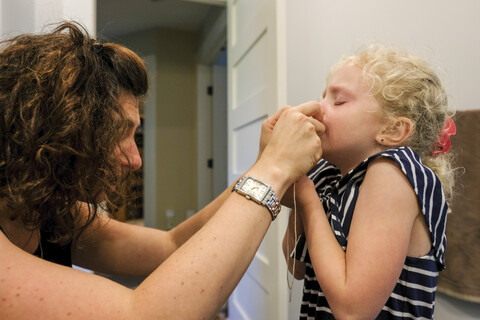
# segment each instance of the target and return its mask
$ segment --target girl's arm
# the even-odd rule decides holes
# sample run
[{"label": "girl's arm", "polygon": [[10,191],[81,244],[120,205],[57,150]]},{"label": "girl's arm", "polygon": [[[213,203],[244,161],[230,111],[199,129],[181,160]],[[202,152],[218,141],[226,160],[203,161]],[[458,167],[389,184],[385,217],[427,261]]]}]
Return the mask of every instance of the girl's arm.
[{"label": "girl's arm", "polygon": [[400,275],[408,250],[413,224],[419,212],[416,195],[408,180],[395,163],[386,159],[375,159],[369,166],[358,197],[349,233],[347,252],[343,251],[335,238],[322,206],[314,189],[313,184],[309,179],[302,179],[297,185],[300,203],[309,251],[315,273],[335,317],[341,319],[372,319],[380,312],[392,291]]},{"label": "girl's arm", "polygon": [[[295,258],[291,258],[290,254],[294,248],[298,237],[300,235],[304,232],[302,218],[293,208],[290,214],[288,225],[283,239],[282,246],[283,251],[284,255],[288,268],[290,272],[296,279],[300,280],[304,280],[305,268],[305,263],[295,260],[295,271],[293,267]],[[296,225],[297,233],[296,231],[297,239],[295,236],[295,214],[296,216]]]}]

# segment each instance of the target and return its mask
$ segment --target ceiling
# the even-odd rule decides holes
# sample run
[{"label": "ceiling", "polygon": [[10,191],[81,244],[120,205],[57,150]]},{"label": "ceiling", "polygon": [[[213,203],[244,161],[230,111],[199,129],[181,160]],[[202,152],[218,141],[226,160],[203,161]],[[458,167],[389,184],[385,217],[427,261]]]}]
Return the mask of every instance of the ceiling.
[{"label": "ceiling", "polygon": [[127,34],[158,27],[196,32],[200,30],[209,17],[226,5],[226,0],[97,0],[97,33],[108,38],[115,38]]}]

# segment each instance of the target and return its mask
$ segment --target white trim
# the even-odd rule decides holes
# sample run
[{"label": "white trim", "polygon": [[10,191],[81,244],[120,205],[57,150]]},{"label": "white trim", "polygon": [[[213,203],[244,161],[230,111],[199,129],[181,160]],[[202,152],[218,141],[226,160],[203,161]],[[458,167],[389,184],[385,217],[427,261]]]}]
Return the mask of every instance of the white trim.
[{"label": "white trim", "polygon": [[197,62],[200,64],[211,65],[217,60],[221,53],[223,47],[226,47],[227,32],[226,27],[227,20],[226,15],[226,11],[223,11],[217,18],[203,40],[198,50],[197,58]]},{"label": "white trim", "polygon": [[220,6],[226,6],[227,1],[225,0],[181,0],[187,2],[192,2],[204,4]]},{"label": "white trim", "polygon": [[157,130],[156,126],[157,120],[157,105],[156,90],[157,86],[156,77],[156,56],[152,54],[142,57],[145,62],[149,75],[150,87],[144,110],[144,153],[143,157],[144,187],[144,211],[143,213],[145,226],[157,228],[157,211],[158,203],[157,188],[158,184],[156,159],[158,158],[157,151]]},{"label": "white trim", "polygon": [[207,94],[207,87],[212,85],[212,67],[205,65],[197,65],[197,125],[197,210],[199,210],[209,203],[212,199],[212,169],[206,167],[208,159],[212,158],[212,97]]}]

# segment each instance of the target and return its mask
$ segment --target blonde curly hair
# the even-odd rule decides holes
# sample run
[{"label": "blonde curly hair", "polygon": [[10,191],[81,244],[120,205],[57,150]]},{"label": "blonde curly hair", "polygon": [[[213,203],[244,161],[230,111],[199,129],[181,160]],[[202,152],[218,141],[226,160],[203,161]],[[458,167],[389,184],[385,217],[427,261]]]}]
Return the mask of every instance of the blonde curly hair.
[{"label": "blonde curly hair", "polygon": [[454,181],[454,170],[452,170],[452,153],[433,155],[432,151],[442,130],[445,125],[447,118],[453,116],[453,112],[448,110],[447,95],[440,79],[429,65],[421,58],[398,48],[388,47],[382,44],[370,44],[361,49],[355,55],[343,57],[340,62],[332,67],[331,73],[346,64],[352,63],[361,68],[365,77],[371,81],[370,93],[376,98],[381,107],[381,113],[385,120],[391,120],[401,117],[407,117],[412,121],[413,131],[404,145],[413,149],[420,157],[423,163],[434,171],[441,181],[446,197],[450,199],[453,193]]}]

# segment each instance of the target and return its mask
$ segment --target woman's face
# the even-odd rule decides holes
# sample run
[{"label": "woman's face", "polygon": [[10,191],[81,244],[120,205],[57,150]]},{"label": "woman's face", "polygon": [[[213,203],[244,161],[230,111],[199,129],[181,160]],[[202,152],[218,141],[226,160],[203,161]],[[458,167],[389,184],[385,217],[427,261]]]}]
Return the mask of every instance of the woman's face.
[{"label": "woman's face", "polygon": [[[133,170],[137,170],[141,167],[142,161],[135,140],[135,132],[140,123],[139,111],[134,96],[126,93],[122,93],[119,99],[129,123],[129,128],[126,137],[120,142],[120,146],[117,150],[117,155],[119,159],[122,172],[128,171],[129,167]],[[123,153],[119,151],[123,149]]]},{"label": "woman's face", "polygon": [[326,128],[325,133],[321,136],[323,152],[323,157],[328,161],[334,164],[345,174],[366,158],[382,150],[376,139],[381,130],[383,123],[380,116],[378,101],[369,92],[369,82],[362,74],[362,69],[353,64],[346,64],[332,74],[328,82],[321,103],[323,117],[322,121]]}]

